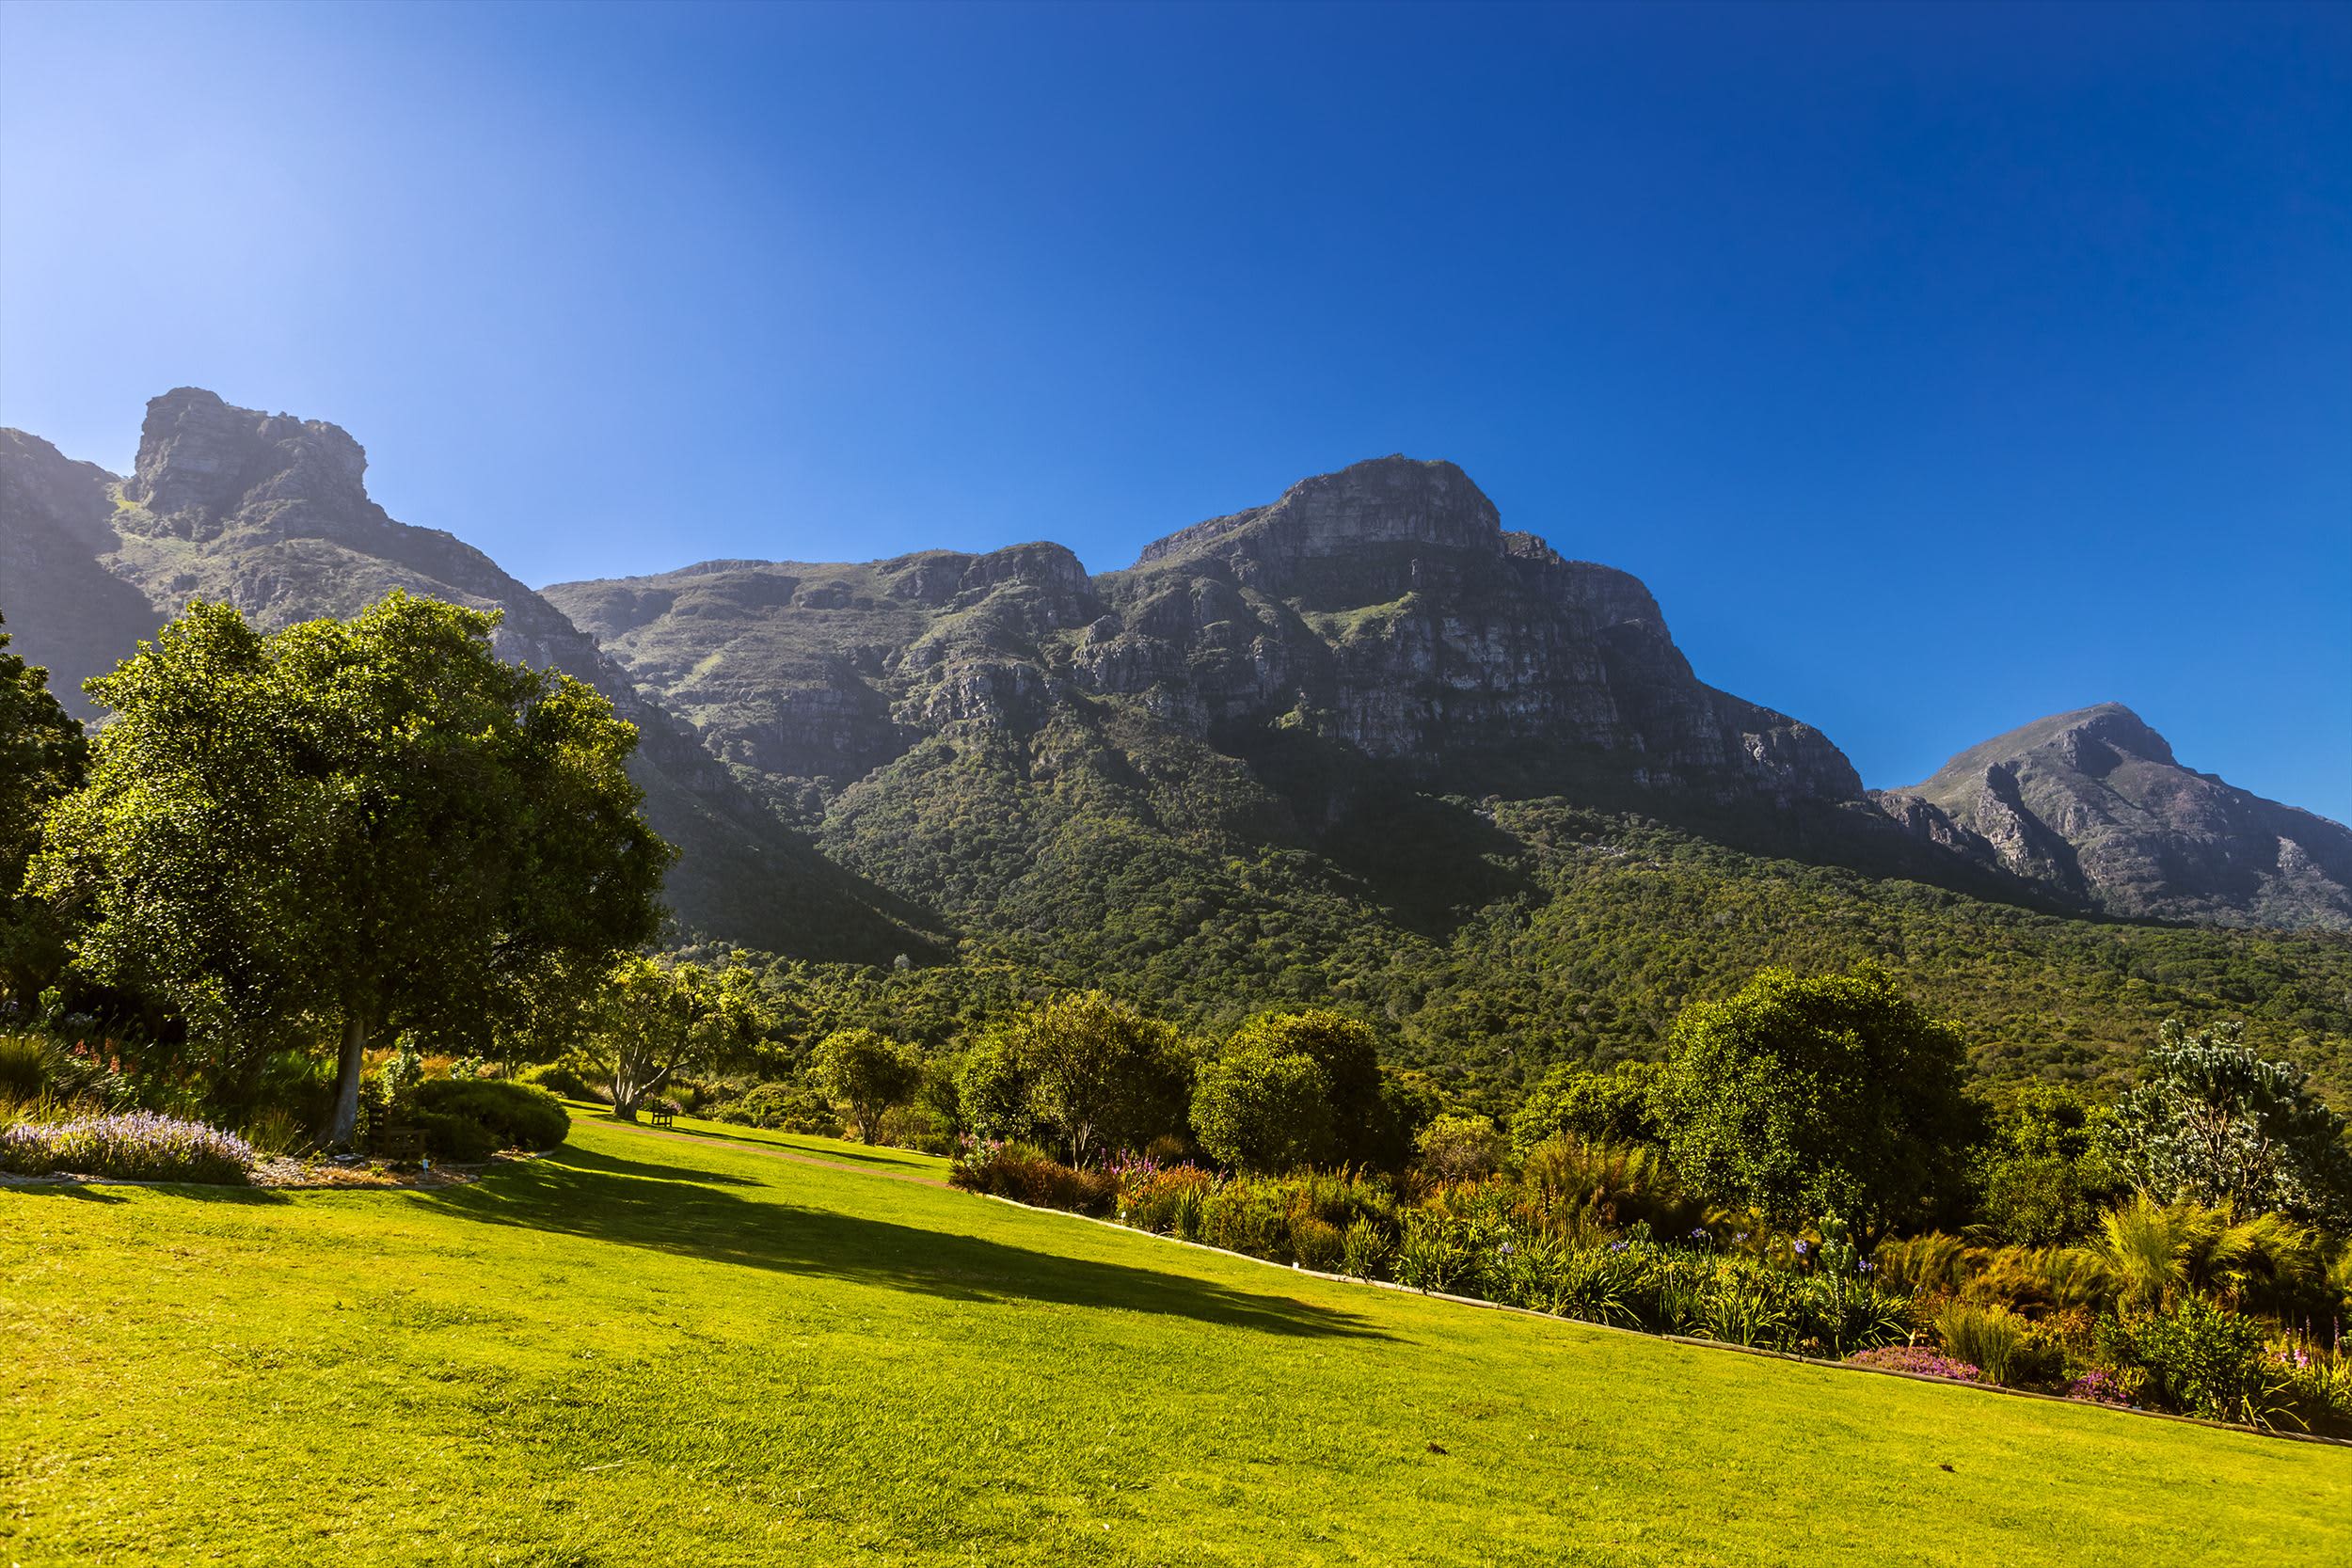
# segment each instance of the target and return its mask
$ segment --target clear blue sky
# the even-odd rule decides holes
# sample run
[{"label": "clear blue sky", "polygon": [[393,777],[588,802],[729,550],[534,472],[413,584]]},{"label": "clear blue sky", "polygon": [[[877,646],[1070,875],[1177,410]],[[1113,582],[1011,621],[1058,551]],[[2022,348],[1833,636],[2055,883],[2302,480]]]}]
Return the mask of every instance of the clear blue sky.
[{"label": "clear blue sky", "polygon": [[836,560],[1053,537],[1102,570],[1185,522],[1270,499],[1295,478],[1390,451],[1459,461],[1518,527],[1645,577],[1704,678],[1820,724],[1877,785],[1912,783],[1964,746],[2041,714],[2114,698],[2137,707],[2194,767],[2352,820],[2352,8],[1124,8],[43,5],[0,6],[0,419],[121,469],[146,398],[179,383],[344,425],[370,448],[374,493],[402,520],[456,531],[532,582],[660,569],[715,555]]}]

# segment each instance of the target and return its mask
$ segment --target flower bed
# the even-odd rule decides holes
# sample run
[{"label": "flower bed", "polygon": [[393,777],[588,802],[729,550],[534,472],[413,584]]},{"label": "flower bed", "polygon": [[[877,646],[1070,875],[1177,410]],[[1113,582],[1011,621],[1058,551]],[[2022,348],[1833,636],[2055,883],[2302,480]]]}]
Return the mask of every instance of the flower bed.
[{"label": "flower bed", "polygon": [[212,1127],[145,1112],[133,1112],[50,1123],[21,1123],[0,1130],[0,1170],[21,1175],[67,1173],[133,1180],[245,1183],[257,1161],[256,1151],[244,1139]]},{"label": "flower bed", "polygon": [[1971,1382],[1985,1381],[1979,1367],[1925,1347],[1903,1345],[1890,1345],[1863,1351],[1847,1358],[1851,1364]]}]

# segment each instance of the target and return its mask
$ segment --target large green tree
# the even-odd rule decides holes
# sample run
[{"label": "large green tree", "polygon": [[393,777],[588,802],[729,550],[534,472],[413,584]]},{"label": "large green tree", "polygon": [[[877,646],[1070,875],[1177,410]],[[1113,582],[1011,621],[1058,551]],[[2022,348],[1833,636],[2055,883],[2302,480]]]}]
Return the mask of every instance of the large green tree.
[{"label": "large green tree", "polygon": [[1249,1172],[1279,1172],[1331,1161],[1335,1139],[1331,1086],[1328,1075],[1313,1057],[1302,1052],[1279,1052],[1258,1045],[1228,1050],[1200,1067],[1193,1092],[1190,1114],[1195,1135],[1204,1152],[1223,1165]]},{"label": "large green tree", "polygon": [[65,926],[54,908],[25,895],[26,866],[38,846],[42,820],[53,803],[82,785],[87,763],[87,744],[81,725],[64,711],[48,687],[46,671],[8,651],[9,636],[0,622],[0,997],[28,1009],[65,958]]},{"label": "large green tree", "polygon": [[2346,1144],[2346,1122],[2312,1093],[2302,1071],[2289,1062],[2265,1060],[2244,1040],[2243,1025],[2233,1020],[2196,1032],[2174,1020],[2165,1022],[2147,1055],[2144,1082],[2120,1100],[2106,1129],[2105,1145],[2119,1173],[2137,1190],[2161,1203],[2191,1202],[2245,1212],[2274,1212],[2330,1224],[2352,1218],[2352,1150]]},{"label": "large green tree", "polygon": [[1895,1226],[1925,1219],[1955,1194],[1981,1113],[1963,1091],[1964,1044],[1957,1029],[1931,1017],[1902,995],[1884,973],[1867,965],[1848,975],[1804,979],[1787,970],[1765,969],[1727,1001],[1692,1004],[1677,1017],[1655,1101],[1657,1118],[1674,1164],[1699,1192],[1714,1201],[1751,1206],[1789,1226],[1834,1213],[1861,1230],[1867,1247]]},{"label": "large green tree", "polygon": [[113,714],[97,734],[87,784],[56,805],[32,875],[36,890],[77,912],[76,961],[101,980],[139,982],[164,993],[195,1031],[237,1051],[339,1035],[338,1085],[327,1138],[341,1144],[352,1136],[365,1051],[387,1029],[477,1047],[566,974],[600,975],[602,965],[579,960],[628,948],[654,934],[668,848],[647,827],[625,767],[637,732],[580,681],[499,660],[490,644],[498,615],[394,593],[351,620],[320,619],[264,635],[230,606],[196,601],[133,657],[86,689]]},{"label": "large green tree", "polygon": [[853,1028],[831,1033],[818,1043],[811,1054],[811,1070],[829,1096],[848,1106],[864,1144],[876,1143],[883,1112],[909,1099],[921,1080],[921,1063],[907,1047],[869,1028]]},{"label": "large green tree", "polygon": [[673,962],[632,954],[615,963],[587,1010],[592,1047],[607,1068],[615,1117],[633,1121],[644,1103],[682,1071],[723,1065],[731,1054],[747,1053],[759,1038],[768,1020],[768,1008],[754,971],[738,963],[716,970],[695,962]]},{"label": "large green tree", "polygon": [[967,1113],[983,1135],[1011,1135],[1033,1128],[1057,1140],[1080,1166],[1104,1151],[1139,1148],[1154,1136],[1178,1132],[1185,1126],[1191,1074],[1190,1053],[1175,1029],[1094,990],[1054,997],[990,1029],[967,1056],[960,1085]]}]

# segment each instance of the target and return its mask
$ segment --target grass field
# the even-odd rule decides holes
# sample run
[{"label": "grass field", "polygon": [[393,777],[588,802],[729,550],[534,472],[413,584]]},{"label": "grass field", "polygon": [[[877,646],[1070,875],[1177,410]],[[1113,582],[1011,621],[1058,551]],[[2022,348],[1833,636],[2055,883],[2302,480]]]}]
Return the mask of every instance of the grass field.
[{"label": "grass field", "polygon": [[2316,1563],[2352,1560],[2352,1451],[1756,1358],[1326,1281],[945,1190],[937,1160],[778,1134],[676,1139],[581,1117],[567,1148],[445,1192],[262,1193],[118,1188],[0,1191],[0,1560],[11,1563]]}]

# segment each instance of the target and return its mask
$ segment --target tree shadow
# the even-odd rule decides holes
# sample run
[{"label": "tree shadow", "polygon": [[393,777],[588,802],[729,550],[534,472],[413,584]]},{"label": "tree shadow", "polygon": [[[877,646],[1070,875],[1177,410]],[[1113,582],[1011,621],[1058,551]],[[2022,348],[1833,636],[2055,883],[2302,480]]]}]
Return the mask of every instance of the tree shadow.
[{"label": "tree shadow", "polygon": [[120,1203],[128,1200],[127,1188],[163,1193],[175,1197],[205,1202],[256,1206],[282,1204],[289,1201],[283,1193],[267,1188],[197,1182],[162,1181],[119,1182],[40,1181],[0,1185],[0,1193],[61,1196],[95,1203]]},{"label": "tree shadow", "polygon": [[628,1159],[565,1145],[541,1157],[574,1168],[644,1180],[707,1185],[758,1186],[752,1179],[711,1172],[703,1168]]},{"label": "tree shadow", "polygon": [[1226,1287],[1183,1275],[1035,1251],[978,1238],[784,1203],[753,1200],[710,1185],[699,1171],[692,1181],[628,1174],[632,1164],[564,1148],[540,1160],[505,1166],[478,1183],[419,1196],[442,1209],[478,1221],[562,1233],[692,1258],[978,1302],[1025,1299],[1063,1305],[1160,1313],[1284,1336],[1388,1338],[1354,1314]]},{"label": "tree shadow", "polygon": [[927,1176],[930,1173],[899,1151],[892,1154],[829,1148],[807,1148],[698,1125],[692,1129],[679,1128],[665,1130],[644,1129],[664,1135],[707,1139],[750,1149],[787,1155],[796,1158],[827,1162],[837,1161],[864,1164],[909,1175]]}]

